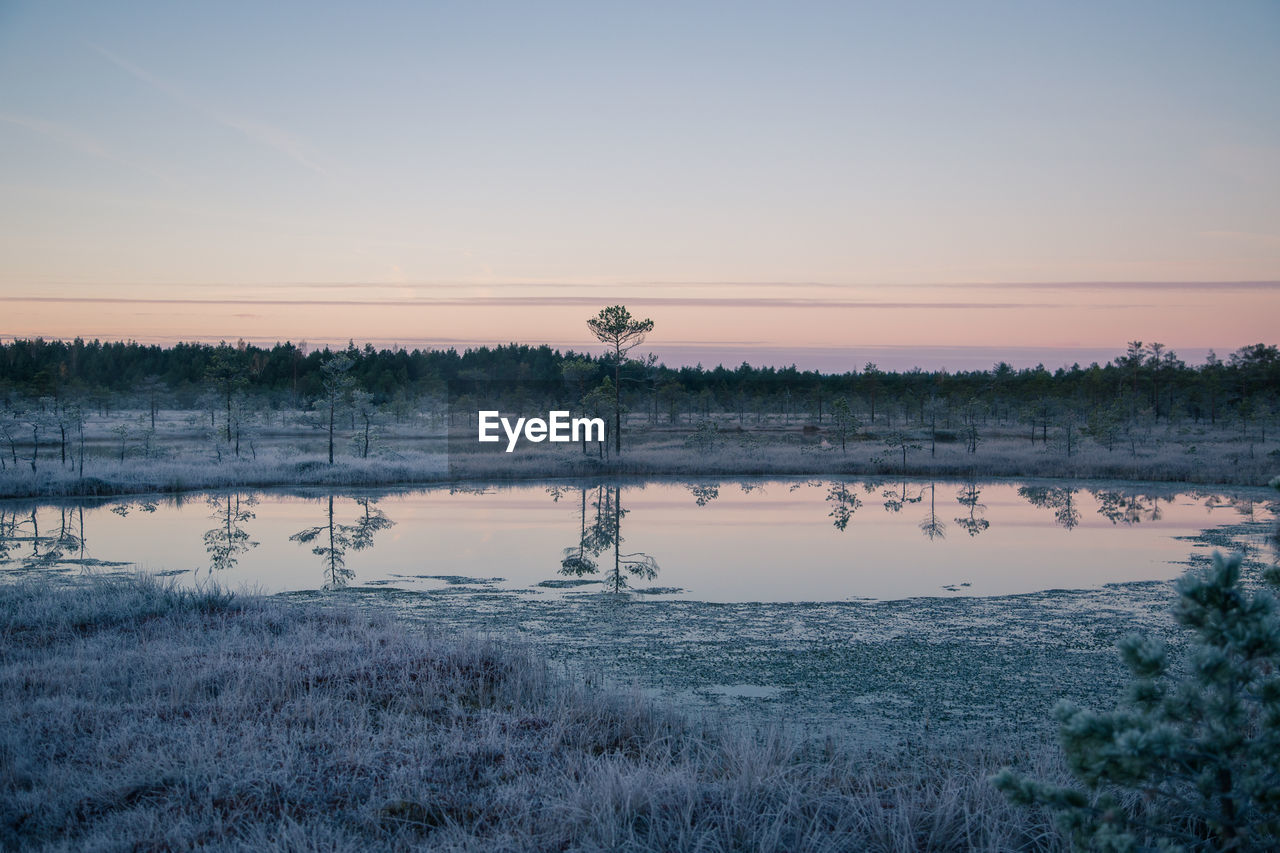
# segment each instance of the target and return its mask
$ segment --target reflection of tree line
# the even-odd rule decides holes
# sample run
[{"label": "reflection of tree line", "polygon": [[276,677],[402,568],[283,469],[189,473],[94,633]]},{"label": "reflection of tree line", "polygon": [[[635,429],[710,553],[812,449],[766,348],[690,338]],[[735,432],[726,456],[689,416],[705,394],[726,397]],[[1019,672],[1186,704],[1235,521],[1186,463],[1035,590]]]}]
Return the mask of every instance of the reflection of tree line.
[{"label": "reflection of tree line", "polygon": [[[1158,521],[1164,516],[1161,502],[1172,503],[1173,496],[1164,497],[1152,494],[1140,494],[1115,490],[1087,489],[1097,504],[1097,514],[1115,524],[1132,525],[1147,521]],[[1034,506],[1052,510],[1056,524],[1070,530],[1080,525],[1082,517],[1075,495],[1082,490],[1066,487],[1023,486],[1019,490],[1018,494]]]},{"label": "reflection of tree line", "polygon": [[[57,525],[41,524],[40,506],[21,511],[0,506],[0,564],[20,563],[27,568],[59,564],[102,565],[102,561],[87,558],[84,528],[84,506],[57,506]],[[394,525],[370,497],[350,499],[360,510],[353,523],[340,523],[335,510],[335,496],[329,495],[325,523],[302,531],[289,538],[300,543],[321,542],[311,550],[321,558],[325,571],[325,588],[335,588],[345,585],[355,574],[344,565],[347,552],[362,550],[372,546],[375,532]],[[243,554],[261,544],[250,537],[246,525],[257,517],[252,508],[259,502],[253,494],[229,493],[207,496],[205,501],[216,524],[202,535],[208,561],[208,572],[213,573],[235,568]],[[151,514],[157,511],[156,501],[144,500],[117,503],[108,510],[123,519],[136,512]]]},{"label": "reflection of tree line", "polygon": [[[1133,525],[1146,521],[1159,521],[1163,516],[1163,504],[1172,503],[1176,496],[1109,489],[1083,489],[1049,486],[1021,486],[1016,493],[1031,506],[1050,510],[1056,524],[1070,531],[1082,522],[1082,512],[1077,495],[1084,490],[1095,499],[1097,513],[1114,524]],[[832,524],[837,530],[846,531],[863,502],[854,489],[859,486],[865,495],[879,493],[884,511],[896,514],[928,497],[927,510],[918,525],[923,534],[931,540],[945,538],[946,524],[938,513],[936,482],[914,482],[904,479],[889,482],[874,480],[793,483],[790,492],[805,486],[824,486]],[[972,538],[990,529],[992,523],[983,516],[987,506],[981,500],[982,488],[977,481],[964,481],[959,488],[954,499],[966,511],[952,520]],[[1248,519],[1254,518],[1255,502],[1252,498],[1192,493],[1209,508],[1230,507]],[[719,484],[698,483],[686,485],[698,507],[706,506],[719,495]],[[746,491],[761,488],[754,483]]]},{"label": "reflection of tree line", "polygon": [[[563,550],[560,574],[580,578],[599,575],[608,590],[622,593],[634,579],[653,580],[660,569],[654,557],[642,552],[624,552],[623,524],[630,511],[624,508],[622,485],[583,485],[576,487],[558,487],[548,490],[556,500],[577,490],[580,520],[576,544]],[[57,506],[0,507],[0,564],[18,564],[29,567],[75,564],[97,565],[103,562],[85,557],[84,504]],[[324,566],[325,588],[341,588],[355,575],[346,565],[348,553],[372,547],[376,533],[393,525],[373,498],[344,498],[331,494],[326,498],[322,523],[295,533],[290,540],[308,545]],[[927,509],[917,526],[928,539],[945,538],[946,528],[939,511],[936,483],[901,480],[815,481],[792,483],[790,491],[806,486],[826,488],[827,515],[837,531],[846,531],[868,499],[877,494],[885,511],[896,514],[920,503]],[[1083,523],[1080,493],[1085,492],[1095,500],[1097,514],[1119,526],[1159,521],[1178,493],[1029,485],[1018,488],[1018,496],[1034,507],[1049,511],[1055,523],[1069,531]],[[203,535],[210,573],[234,568],[243,555],[259,545],[247,531],[259,499],[249,493],[230,492],[205,498],[215,524]],[[961,482],[954,499],[963,510],[952,521],[972,538],[990,529],[978,481]],[[1202,503],[1208,510],[1229,509],[1251,521],[1260,507],[1275,510],[1274,502],[1213,492],[1181,493]],[[715,481],[686,484],[694,506],[707,507],[719,499],[725,486]],[[157,512],[155,500],[117,502],[108,510],[120,517]],[[763,492],[764,483],[739,483],[742,493]],[[341,503],[355,504],[355,519],[344,520]]]},{"label": "reflection of tree line", "polygon": [[[83,505],[54,507],[34,507],[21,510],[0,506],[0,565],[19,563],[25,567],[34,567],[71,564],[100,565],[102,561],[87,558]],[[326,589],[345,586],[355,574],[345,564],[347,553],[371,548],[375,533],[394,524],[377,505],[374,498],[350,498],[360,512],[350,524],[339,520],[335,496],[328,495],[324,523],[296,533],[290,539],[304,544],[319,542],[311,551],[322,559]],[[259,502],[253,494],[230,492],[205,497],[215,525],[203,533],[203,543],[208,559],[207,569],[211,573],[234,569],[243,555],[260,544],[251,538],[246,526],[257,517],[253,509]],[[158,509],[155,500],[119,502],[108,510],[123,519],[137,512],[152,514]],[[57,513],[57,522],[51,526],[39,511],[53,508]]]},{"label": "reflection of tree line", "polygon": [[[32,568],[72,562],[85,563],[85,548],[83,507],[57,506],[58,522],[42,528],[36,506],[24,511],[0,507],[0,564],[19,562],[25,567]],[[25,555],[19,554],[24,544],[31,550]]]},{"label": "reflection of tree line", "polygon": [[1018,489],[1018,495],[1035,507],[1051,510],[1056,524],[1070,531],[1078,526],[1081,520],[1081,516],[1075,496],[1077,489],[1058,487],[1024,486]]},{"label": "reflection of tree line", "polygon": [[[805,485],[823,486],[827,489],[825,500],[830,507],[828,515],[836,529],[843,532],[847,529],[863,502],[856,492],[858,486],[868,496],[879,491],[884,509],[892,513],[901,512],[906,506],[923,502],[926,491],[929,497],[929,511],[918,526],[929,539],[945,538],[946,525],[937,514],[936,483],[918,484],[903,479],[887,485],[877,480],[792,483],[788,490],[793,492]],[[978,500],[980,489],[973,482],[962,489],[958,500],[969,509],[969,518],[955,520],[974,536],[989,527],[989,522],[976,516],[984,507]],[[719,484],[698,483],[686,485],[699,508],[705,506],[719,496]],[[761,489],[759,484],[743,484],[742,491],[747,493]]]}]

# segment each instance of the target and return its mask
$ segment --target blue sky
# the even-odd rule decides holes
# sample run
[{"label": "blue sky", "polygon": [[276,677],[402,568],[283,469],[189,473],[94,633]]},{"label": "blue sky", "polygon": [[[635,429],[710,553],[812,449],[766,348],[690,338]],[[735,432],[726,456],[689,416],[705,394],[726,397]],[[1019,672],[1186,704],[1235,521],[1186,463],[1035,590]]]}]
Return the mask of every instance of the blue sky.
[{"label": "blue sky", "polygon": [[[1175,346],[1232,348],[1264,337],[1279,306],[1276,287],[1102,289],[1080,283],[1278,281],[1280,274],[1280,3],[382,3],[0,3],[0,295],[8,300],[0,334],[196,337],[521,340],[574,344],[588,339],[573,298],[688,301],[655,306],[656,340],[753,341],[764,347],[874,345],[1121,347],[1127,338],[1162,339]],[[416,312],[394,303],[447,297],[470,307]],[[884,305],[874,317],[811,303]],[[336,294],[369,310],[325,306]]]}]

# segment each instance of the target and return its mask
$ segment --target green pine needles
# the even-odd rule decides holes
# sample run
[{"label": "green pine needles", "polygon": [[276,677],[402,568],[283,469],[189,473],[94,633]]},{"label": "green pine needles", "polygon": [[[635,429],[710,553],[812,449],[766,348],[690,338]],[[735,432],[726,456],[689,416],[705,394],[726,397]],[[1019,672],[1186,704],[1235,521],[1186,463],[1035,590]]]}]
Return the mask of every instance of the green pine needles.
[{"label": "green pine needles", "polygon": [[[1127,696],[1113,712],[1095,713],[1063,701],[1055,710],[1067,765],[1086,790],[1059,787],[1022,777],[1007,768],[992,780],[1014,802],[1051,808],[1078,848],[1111,851],[1152,850],[1280,850],[1280,617],[1275,596],[1267,589],[1252,591],[1241,586],[1241,557],[1214,554],[1211,568],[1186,574],[1178,583],[1177,621],[1195,633],[1186,665],[1172,668],[1162,642],[1133,635],[1120,642],[1120,651],[1134,678]],[[1274,567],[1266,575],[1272,586],[1280,585],[1280,573]]]}]

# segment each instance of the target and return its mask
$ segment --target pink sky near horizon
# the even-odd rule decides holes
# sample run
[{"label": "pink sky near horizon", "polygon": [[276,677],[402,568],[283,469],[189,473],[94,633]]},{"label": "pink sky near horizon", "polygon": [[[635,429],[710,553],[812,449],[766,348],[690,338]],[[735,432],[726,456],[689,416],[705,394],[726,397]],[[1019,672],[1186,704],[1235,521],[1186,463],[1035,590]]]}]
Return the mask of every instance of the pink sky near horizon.
[{"label": "pink sky near horizon", "polygon": [[290,340],[332,345],[350,339],[384,345],[465,346],[517,342],[590,350],[598,346],[586,330],[585,320],[606,304],[622,302],[635,314],[656,321],[646,347],[672,363],[717,362],[799,363],[821,351],[826,366],[838,351],[961,348],[1001,351],[1122,351],[1128,340],[1160,341],[1177,350],[1226,353],[1250,343],[1274,341],[1274,319],[1280,316],[1280,281],[1222,283],[1048,283],[862,286],[819,284],[739,283],[592,285],[561,283],[316,284],[198,285],[108,287],[75,284],[0,290],[0,337],[93,338],[163,343],[244,339],[256,343]]},{"label": "pink sky near horizon", "polygon": [[657,324],[648,346],[674,360],[789,362],[789,352],[840,361],[839,353],[960,350],[1118,353],[1135,338],[1189,352],[1274,342],[1280,299],[1280,6],[1272,0],[1046,4],[868,3],[352,3],[345,0],[285,0],[271,4],[18,2],[0,9],[0,337],[409,343],[451,345],[518,342],[590,349],[586,318],[616,302]]}]

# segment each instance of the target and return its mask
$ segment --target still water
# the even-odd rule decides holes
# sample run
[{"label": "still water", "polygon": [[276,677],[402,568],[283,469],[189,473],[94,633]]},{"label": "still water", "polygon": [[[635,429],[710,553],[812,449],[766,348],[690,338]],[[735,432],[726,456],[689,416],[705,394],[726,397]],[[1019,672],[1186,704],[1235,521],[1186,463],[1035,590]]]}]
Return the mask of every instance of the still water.
[{"label": "still water", "polygon": [[932,596],[991,596],[1176,577],[1194,546],[1187,538],[1209,529],[1272,519],[1278,507],[1259,490],[1230,493],[1129,484],[1095,484],[806,479],[780,480],[593,482],[373,490],[226,491],[190,496],[47,504],[0,501],[0,572],[12,577],[33,572],[155,571],[191,583],[214,579],[224,586],[272,592],[358,586],[469,596],[565,597],[620,592],[640,598],[724,602],[834,601]]}]

